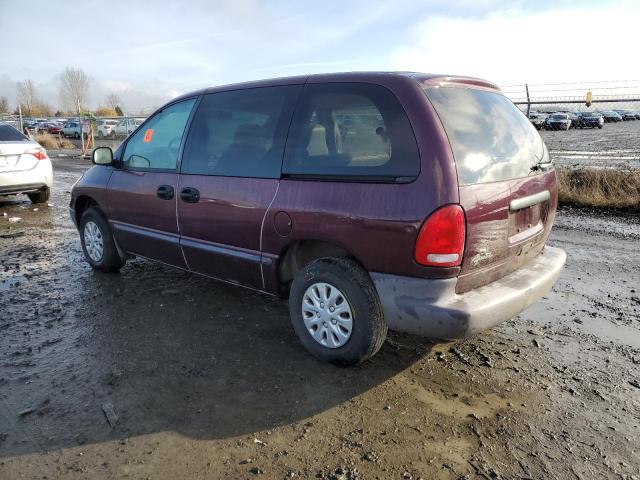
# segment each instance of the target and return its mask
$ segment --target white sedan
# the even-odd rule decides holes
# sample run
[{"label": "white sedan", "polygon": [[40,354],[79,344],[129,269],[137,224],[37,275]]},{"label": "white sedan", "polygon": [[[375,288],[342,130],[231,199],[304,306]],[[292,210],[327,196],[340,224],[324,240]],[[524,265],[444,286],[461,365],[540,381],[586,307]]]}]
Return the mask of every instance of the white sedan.
[{"label": "white sedan", "polygon": [[97,136],[100,138],[113,136],[114,132],[113,131],[115,126],[118,124],[118,120],[105,119],[97,120]]},{"label": "white sedan", "polygon": [[31,140],[10,125],[0,123],[0,195],[26,194],[33,203],[43,203],[49,199],[53,178],[51,162],[44,148],[36,142]]}]

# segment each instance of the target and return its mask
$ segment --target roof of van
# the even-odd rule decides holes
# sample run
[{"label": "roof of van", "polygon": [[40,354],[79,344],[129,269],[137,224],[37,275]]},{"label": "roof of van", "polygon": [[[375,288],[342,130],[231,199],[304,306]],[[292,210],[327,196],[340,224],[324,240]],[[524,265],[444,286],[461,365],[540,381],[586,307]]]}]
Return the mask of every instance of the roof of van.
[{"label": "roof of van", "polygon": [[209,87],[187,93],[171,101],[201,94],[240,89],[273,86],[292,85],[309,83],[332,82],[370,82],[375,83],[382,80],[392,78],[401,78],[412,79],[423,86],[453,84],[463,84],[484,88],[499,90],[498,86],[491,82],[477,78],[464,76],[398,71],[390,72],[376,71],[368,72],[345,72],[294,76],[260,80]]}]

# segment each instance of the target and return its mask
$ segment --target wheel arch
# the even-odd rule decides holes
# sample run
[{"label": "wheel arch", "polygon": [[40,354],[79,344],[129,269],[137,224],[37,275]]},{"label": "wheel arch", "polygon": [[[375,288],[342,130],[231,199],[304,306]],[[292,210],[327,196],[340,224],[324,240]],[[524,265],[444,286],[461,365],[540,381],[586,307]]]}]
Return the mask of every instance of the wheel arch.
[{"label": "wheel arch", "polygon": [[79,195],[74,202],[74,211],[76,223],[79,227],[82,215],[87,209],[94,206],[98,208],[103,214],[105,213],[98,202],[92,197],[88,195]]},{"label": "wheel arch", "polygon": [[278,258],[276,266],[276,271],[279,288],[282,293],[286,293],[289,289],[291,283],[297,272],[310,263],[321,258],[325,258],[329,257],[350,259],[363,266],[362,262],[350,250],[336,242],[327,241],[309,238],[310,239],[299,239],[291,242],[284,246]]}]

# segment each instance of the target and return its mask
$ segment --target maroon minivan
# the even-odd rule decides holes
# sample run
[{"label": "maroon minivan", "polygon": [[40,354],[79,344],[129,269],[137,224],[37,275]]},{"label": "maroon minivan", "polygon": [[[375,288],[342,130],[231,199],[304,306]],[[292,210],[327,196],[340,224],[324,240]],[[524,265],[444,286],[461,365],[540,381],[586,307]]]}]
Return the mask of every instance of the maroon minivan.
[{"label": "maroon minivan", "polygon": [[93,153],[94,164],[72,189],[70,214],[78,227],[86,260],[93,268],[107,272],[117,271],[128,258],[138,256],[266,293],[288,297],[292,324],[303,345],[315,356],[336,364],[354,364],[373,356],[382,345],[388,328],[443,339],[464,337],[511,318],[548,292],[565,264],[565,251],[545,246],[557,208],[557,178],[546,147],[532,124],[493,84],[479,79],[412,73],[342,73],[280,79],[210,88],[181,96],[159,109],[114,151],[98,147]]}]

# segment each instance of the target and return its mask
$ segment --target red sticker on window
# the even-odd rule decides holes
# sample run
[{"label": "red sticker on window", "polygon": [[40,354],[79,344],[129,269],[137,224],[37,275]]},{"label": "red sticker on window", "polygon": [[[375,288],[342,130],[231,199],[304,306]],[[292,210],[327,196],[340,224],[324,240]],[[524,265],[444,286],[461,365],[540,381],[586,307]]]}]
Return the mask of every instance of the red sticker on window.
[{"label": "red sticker on window", "polygon": [[143,141],[144,143],[148,143],[151,142],[154,131],[153,129],[147,129],[144,136]]}]

